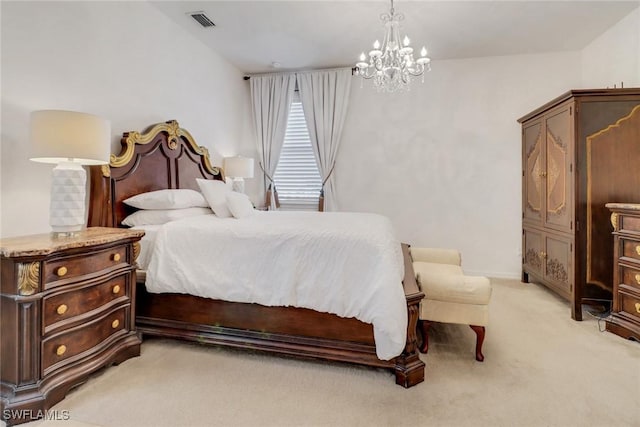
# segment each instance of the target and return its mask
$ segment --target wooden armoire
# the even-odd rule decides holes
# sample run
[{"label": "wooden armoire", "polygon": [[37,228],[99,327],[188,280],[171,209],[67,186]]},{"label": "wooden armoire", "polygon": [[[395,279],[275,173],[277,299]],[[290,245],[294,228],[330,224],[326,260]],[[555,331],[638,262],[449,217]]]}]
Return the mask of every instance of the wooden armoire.
[{"label": "wooden armoire", "polygon": [[545,285],[571,302],[571,318],[582,321],[582,304],[597,305],[609,308],[613,290],[613,240],[610,213],[604,204],[612,202],[640,203],[640,139],[612,140],[602,141],[592,137],[628,115],[640,104],[640,88],[618,89],[571,90],[517,120],[522,126],[522,187],[522,272],[524,282],[531,281]]}]

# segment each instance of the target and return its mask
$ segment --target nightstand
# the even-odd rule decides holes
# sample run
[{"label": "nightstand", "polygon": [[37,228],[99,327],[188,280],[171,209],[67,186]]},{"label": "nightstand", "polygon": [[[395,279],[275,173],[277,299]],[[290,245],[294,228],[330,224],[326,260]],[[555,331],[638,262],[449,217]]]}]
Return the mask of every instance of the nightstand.
[{"label": "nightstand", "polygon": [[135,329],[135,261],[143,231],[126,229],[94,227],[82,231],[71,237],[56,237],[52,234],[35,235],[0,240],[0,265],[1,269],[0,294],[1,311],[0,316],[1,357],[0,376],[0,414],[8,426],[33,420],[44,415],[44,411],[63,399],[70,388],[85,381],[89,374],[105,366],[116,364],[140,354],[140,339]]}]

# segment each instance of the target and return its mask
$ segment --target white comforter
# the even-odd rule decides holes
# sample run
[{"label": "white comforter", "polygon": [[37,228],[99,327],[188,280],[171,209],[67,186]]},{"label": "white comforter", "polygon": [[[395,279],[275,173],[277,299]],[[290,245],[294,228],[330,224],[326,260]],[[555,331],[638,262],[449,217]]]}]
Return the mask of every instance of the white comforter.
[{"label": "white comforter", "polygon": [[267,306],[294,306],[356,318],[373,326],[378,359],[388,360],[400,354],[405,346],[407,325],[407,307],[402,284],[404,268],[401,246],[388,219],[380,215],[359,213],[257,212],[252,217],[220,219],[210,214],[167,223],[158,230],[147,274],[146,287],[150,293],[182,293],[235,302],[256,303]]}]

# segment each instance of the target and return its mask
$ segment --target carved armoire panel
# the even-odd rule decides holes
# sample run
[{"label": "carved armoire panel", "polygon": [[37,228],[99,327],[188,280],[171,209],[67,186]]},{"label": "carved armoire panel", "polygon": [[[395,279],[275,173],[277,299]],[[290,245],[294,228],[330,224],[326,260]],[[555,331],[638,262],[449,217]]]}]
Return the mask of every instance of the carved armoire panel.
[{"label": "carved armoire panel", "polygon": [[523,209],[524,219],[539,222],[542,220],[543,187],[542,182],[545,167],[542,149],[543,145],[542,122],[538,122],[525,127],[523,131],[524,145],[524,168],[525,166],[523,181],[524,188]]},{"label": "carved armoire panel", "polygon": [[543,242],[542,233],[538,231],[529,229],[524,229],[523,234],[523,264],[533,273],[537,273],[541,275],[543,271],[542,267],[543,267],[542,259],[543,253]]},{"label": "carved armoire panel", "polygon": [[571,229],[573,215],[571,201],[573,197],[571,173],[572,143],[572,122],[570,118],[570,107],[566,106],[547,118],[546,123],[546,203],[545,222],[554,228],[567,231]]},{"label": "carved armoire panel", "polygon": [[573,273],[572,268],[573,246],[571,241],[565,238],[551,235],[547,235],[545,239],[545,278],[551,282],[563,292],[570,296],[572,289]]}]

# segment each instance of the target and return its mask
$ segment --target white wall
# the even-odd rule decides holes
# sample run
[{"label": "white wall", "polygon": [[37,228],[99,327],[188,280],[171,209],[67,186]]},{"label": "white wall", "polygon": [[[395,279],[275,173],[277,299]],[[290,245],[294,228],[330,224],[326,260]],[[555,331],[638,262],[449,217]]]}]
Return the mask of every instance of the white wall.
[{"label": "white wall", "polygon": [[388,94],[375,92],[366,81],[361,90],[359,82],[352,88],[349,116],[346,123],[336,171],[339,205],[342,210],[379,212],[391,218],[402,241],[418,246],[453,247],[462,251],[465,271],[497,277],[520,277],[521,267],[521,136],[517,118],[571,89],[620,86],[622,81],[625,87],[640,86],[640,9],[636,9],[579,52],[437,61],[433,65],[433,71],[425,76],[425,84],[415,83],[409,93]]},{"label": "white wall", "polygon": [[579,74],[579,52],[572,53],[495,57],[434,62],[432,71],[426,75],[424,84],[415,81],[409,92],[389,94],[376,92],[367,81],[361,89],[359,80],[354,82],[336,170],[340,210],[377,212],[390,217],[402,241],[418,246],[446,247],[457,248],[462,252],[465,271],[499,277],[519,277],[521,262],[521,133],[517,119],[576,85]]},{"label": "white wall", "polygon": [[623,82],[625,87],[640,87],[640,7],[639,7],[585,47],[581,52],[582,76],[582,83],[585,88],[594,87],[620,87]]},{"label": "white wall", "polygon": [[3,237],[49,231],[48,219],[51,165],[29,162],[28,128],[29,112],[41,109],[66,109],[92,113],[112,120],[112,152],[119,152],[121,133],[131,130],[142,130],[151,124],[175,119],[192,134],[198,143],[208,147],[214,164],[221,164],[222,155],[246,154],[248,144],[243,119],[248,112],[248,85],[242,79],[243,74],[145,2],[2,2],[2,47],[1,212],[0,233]]}]

